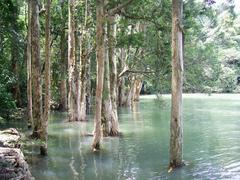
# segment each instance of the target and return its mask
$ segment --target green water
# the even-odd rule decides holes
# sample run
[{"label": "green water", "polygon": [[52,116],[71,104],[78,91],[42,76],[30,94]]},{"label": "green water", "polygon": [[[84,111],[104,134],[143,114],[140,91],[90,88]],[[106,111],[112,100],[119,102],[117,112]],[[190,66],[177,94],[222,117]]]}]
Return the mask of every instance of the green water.
[{"label": "green water", "polygon": [[117,138],[103,138],[103,151],[93,154],[91,148],[92,137],[84,137],[82,134],[93,131],[93,118],[91,115],[89,123],[63,123],[66,115],[62,114],[52,114],[49,124],[49,130],[48,157],[44,158],[37,156],[35,148],[28,150],[27,157],[30,163],[31,172],[35,176],[37,180],[48,179],[53,180],[57,179],[68,180],[72,179],[89,180],[120,180],[124,179],[133,180],[150,179],[154,180],[159,179],[181,179],[185,180],[190,179],[240,179],[240,95],[184,95],[184,159],[188,165],[171,173],[167,173],[168,162],[169,140],[170,98],[170,96],[164,96],[165,103],[165,107],[161,108],[159,104],[154,101],[154,96],[145,96],[141,98],[141,102],[135,105],[132,111],[125,109],[119,109],[119,115],[120,127],[123,137]]}]

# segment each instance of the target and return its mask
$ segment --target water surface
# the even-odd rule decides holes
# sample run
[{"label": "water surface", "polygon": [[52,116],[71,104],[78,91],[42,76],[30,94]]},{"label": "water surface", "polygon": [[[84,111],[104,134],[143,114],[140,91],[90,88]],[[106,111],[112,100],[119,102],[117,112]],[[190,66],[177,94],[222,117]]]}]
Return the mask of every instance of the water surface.
[{"label": "water surface", "polygon": [[240,179],[240,95],[184,95],[184,156],[187,166],[184,167],[171,173],[167,172],[168,163],[170,106],[170,95],[163,96],[164,101],[164,105],[155,101],[155,96],[145,96],[141,98],[141,102],[133,107],[132,111],[126,108],[120,109],[119,113],[120,129],[124,137],[116,138],[103,138],[102,152],[94,153],[91,150],[92,137],[82,136],[87,132],[92,132],[93,128],[93,116],[89,117],[90,121],[86,123],[65,123],[66,114],[58,113],[53,113],[50,118],[49,127],[48,157],[44,158],[38,156],[34,146],[26,151],[32,174],[38,179],[62,180],[71,179],[92,180],[96,179],[101,180],[119,180],[126,179],[130,180],[153,179],[185,179]]}]

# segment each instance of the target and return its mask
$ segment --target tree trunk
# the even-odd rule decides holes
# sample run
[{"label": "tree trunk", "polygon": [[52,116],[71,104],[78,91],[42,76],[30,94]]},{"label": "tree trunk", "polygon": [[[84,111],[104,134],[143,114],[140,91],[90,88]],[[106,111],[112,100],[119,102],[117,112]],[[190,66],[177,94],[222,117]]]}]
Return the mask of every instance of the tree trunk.
[{"label": "tree trunk", "polygon": [[86,113],[89,114],[90,114],[91,102],[92,93],[91,92],[91,62],[90,58],[87,59],[86,70],[86,80],[87,78],[86,87]]},{"label": "tree trunk", "polygon": [[117,63],[115,47],[116,37],[116,28],[115,19],[114,17],[110,17],[108,23],[108,42],[109,50],[108,54],[109,58],[110,74],[110,92],[112,108],[112,117],[110,123],[110,134],[111,136],[115,136],[119,134],[118,113],[117,115],[117,73]]},{"label": "tree trunk", "polygon": [[62,11],[61,18],[62,23],[61,26],[62,27],[60,41],[60,48],[61,60],[60,67],[61,71],[60,78],[60,99],[59,110],[62,111],[66,111],[67,109],[67,86],[66,79],[67,75],[66,74],[67,70],[66,53],[66,45],[65,47],[66,42],[65,25],[65,17],[63,17],[63,3],[62,1],[61,7]]},{"label": "tree trunk", "polygon": [[[61,111],[66,111],[67,109],[67,89],[66,78],[65,80],[66,75],[63,77],[61,77],[60,84],[60,101],[59,108],[57,108]],[[66,67],[65,70],[66,72]],[[62,70],[61,72],[63,72]],[[61,76],[63,76],[62,74]]]},{"label": "tree trunk", "polygon": [[127,93],[126,100],[124,104],[124,106],[128,107],[132,107],[133,98],[134,92],[135,77],[136,76],[133,76],[128,79],[130,79],[130,83],[128,87]]},{"label": "tree trunk", "polygon": [[[104,68],[105,66],[104,73],[104,81],[103,88],[102,105],[102,116],[101,120],[102,126],[103,136],[109,136],[110,132],[110,124],[112,117],[112,106],[110,92],[110,83],[109,66],[108,51],[108,47],[105,46],[105,59]],[[105,42],[107,42],[107,36],[105,36]]]},{"label": "tree trunk", "polygon": [[102,99],[103,84],[104,74],[104,61],[105,57],[104,32],[104,0],[99,0],[97,1],[97,5],[96,12],[97,16],[96,35],[96,48],[97,74],[96,94],[96,101],[94,125],[94,135],[93,142],[92,146],[93,150],[99,150],[100,148],[100,143],[102,135],[101,126],[101,119]]},{"label": "tree trunk", "polygon": [[50,44],[50,12],[51,0],[47,0],[46,9],[45,31],[45,72],[44,76],[45,90],[44,105],[43,124],[43,144],[41,148],[41,153],[42,155],[46,155],[47,153],[47,132],[48,120],[50,109],[50,101],[51,97],[50,93],[51,79],[51,73],[50,75],[51,70],[50,55],[51,51]]},{"label": "tree trunk", "polygon": [[140,93],[142,88],[142,77],[140,76],[136,76],[133,87],[133,94],[132,101],[139,101],[140,97]]},{"label": "tree trunk", "polygon": [[[85,51],[84,49],[82,55],[81,59],[81,63],[80,68],[81,68],[80,85],[80,118],[79,116],[80,121],[85,121],[86,119],[86,87],[87,83],[86,74],[86,64],[88,60],[87,58],[89,58],[85,55]],[[86,39],[82,40],[85,41],[85,40]],[[82,48],[85,49],[85,47]]]},{"label": "tree trunk", "polygon": [[42,139],[43,135],[43,131],[42,114],[42,94],[41,79],[40,48],[39,29],[40,31],[39,18],[39,7],[38,0],[32,0],[32,9],[31,14],[32,12],[31,21],[31,34],[32,54],[32,74],[33,90],[34,88],[33,95],[33,137]]},{"label": "tree trunk", "polygon": [[75,87],[74,96],[74,105],[73,105],[75,117],[75,121],[79,121],[80,119],[80,98],[81,94],[80,83],[81,85],[80,76],[80,72],[81,54],[81,36],[79,32],[79,30],[76,23],[75,24],[75,58],[74,75],[74,89]]},{"label": "tree trunk", "polygon": [[21,107],[22,105],[21,95],[20,91],[19,74],[19,64],[18,60],[19,56],[19,47],[17,46],[18,42],[18,38],[14,32],[18,32],[18,27],[17,22],[18,16],[17,12],[15,12],[13,13],[14,19],[13,23],[12,21],[12,26],[13,30],[11,40],[11,71],[12,71],[14,75],[15,81],[12,86],[11,90],[13,97],[16,101],[16,103],[17,107]]},{"label": "tree trunk", "polygon": [[75,37],[75,20],[74,16],[75,12],[75,0],[69,0],[69,4],[68,11],[69,15],[68,28],[68,71],[69,75],[68,84],[69,88],[68,91],[68,118],[69,122],[76,121],[78,121],[79,117],[78,114],[79,110],[78,103],[78,95],[79,97],[78,90],[78,83],[76,61],[76,54]]},{"label": "tree trunk", "polygon": [[168,167],[173,168],[179,167],[183,165],[182,157],[183,147],[183,131],[182,108],[182,95],[183,73],[183,41],[181,25],[182,18],[183,4],[182,0],[173,0],[172,3],[172,110],[170,130],[170,136],[171,134],[170,143],[170,163]]},{"label": "tree trunk", "polygon": [[90,52],[89,43],[90,36],[88,32],[87,22],[88,16],[88,0],[85,0],[85,13],[84,22],[81,31],[82,37],[80,42],[81,46],[81,53],[80,72],[80,121],[86,121],[87,105],[87,81],[88,81],[87,77],[88,65],[90,57],[89,56]]},{"label": "tree trunk", "polygon": [[89,11],[88,2],[88,0],[85,0],[85,20],[84,25],[86,29],[86,33],[85,42],[87,41],[86,45],[87,51],[87,53],[85,71],[86,77],[85,75],[86,81],[86,110],[86,114],[90,114],[91,98],[92,95],[91,90],[91,64],[90,51],[91,51],[90,37],[89,28],[87,32],[87,20],[90,15],[91,17],[91,11]]},{"label": "tree trunk", "polygon": [[[119,78],[118,81],[118,106],[121,107],[125,105],[126,104],[126,100],[125,95],[126,94],[125,89],[125,80],[124,76],[123,76]],[[126,53],[124,48],[121,48],[120,51],[120,59],[119,66],[122,72],[123,68],[124,69],[126,62],[125,63],[126,59]]]},{"label": "tree trunk", "polygon": [[32,106],[32,73],[31,67],[32,69],[31,54],[31,0],[28,0],[28,26],[27,43],[27,94],[28,104],[27,108],[28,116],[28,127],[31,128],[33,123]]}]

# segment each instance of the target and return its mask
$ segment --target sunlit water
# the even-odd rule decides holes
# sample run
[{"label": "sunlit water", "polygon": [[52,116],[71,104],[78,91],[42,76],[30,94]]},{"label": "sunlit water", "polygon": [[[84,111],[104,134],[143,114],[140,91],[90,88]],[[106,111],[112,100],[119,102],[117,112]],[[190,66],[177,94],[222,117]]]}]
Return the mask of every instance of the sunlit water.
[{"label": "sunlit water", "polygon": [[64,123],[66,115],[62,114],[52,114],[49,124],[49,128],[48,157],[44,158],[37,156],[35,148],[27,150],[28,157],[32,174],[38,179],[48,179],[52,180],[59,179],[65,180],[69,179],[92,180],[96,179],[101,180],[118,180],[126,179],[130,180],[153,179],[181,179],[185,180],[190,179],[240,179],[240,95],[184,95],[184,156],[187,166],[170,173],[167,172],[169,158],[168,154],[169,148],[170,96],[163,96],[164,105],[159,103],[154,100],[155,96],[146,96],[142,97],[140,103],[135,105],[131,111],[127,109],[120,109],[119,113],[120,129],[124,136],[117,138],[103,138],[102,149],[99,153],[93,153],[91,150],[92,137],[82,136],[88,132],[92,132],[93,128],[93,117],[90,115],[90,121],[86,123]]}]

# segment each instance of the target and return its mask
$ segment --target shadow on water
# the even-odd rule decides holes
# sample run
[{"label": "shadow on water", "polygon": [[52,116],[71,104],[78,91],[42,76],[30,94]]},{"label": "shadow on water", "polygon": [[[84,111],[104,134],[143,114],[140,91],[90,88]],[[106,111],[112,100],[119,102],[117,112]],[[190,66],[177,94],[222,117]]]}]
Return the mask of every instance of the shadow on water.
[{"label": "shadow on water", "polygon": [[162,108],[155,104],[153,96],[146,96],[141,98],[141,102],[133,105],[132,110],[126,109],[120,109],[119,114],[120,128],[123,136],[114,138],[108,137],[103,139],[102,151],[94,153],[91,150],[92,137],[82,135],[93,131],[93,119],[91,115],[89,122],[73,123],[65,123],[66,114],[52,113],[49,124],[49,140],[48,145],[49,156],[44,158],[37,155],[38,150],[34,145],[27,148],[27,156],[31,170],[36,179],[71,179],[92,180],[96,179],[100,180],[127,179],[177,179],[240,179],[240,125],[239,121],[240,113],[239,109],[240,105],[240,98],[236,95],[214,95],[210,96],[202,95],[184,95],[184,157],[188,165],[171,173],[167,173],[168,162],[169,140],[170,100],[170,96],[163,96],[166,106]]}]

